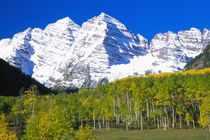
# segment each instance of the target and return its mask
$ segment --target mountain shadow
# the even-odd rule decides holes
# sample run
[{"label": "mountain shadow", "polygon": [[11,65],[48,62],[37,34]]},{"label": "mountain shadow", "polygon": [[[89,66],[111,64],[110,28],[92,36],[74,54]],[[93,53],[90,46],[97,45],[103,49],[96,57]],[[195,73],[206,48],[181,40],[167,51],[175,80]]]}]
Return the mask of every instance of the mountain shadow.
[{"label": "mountain shadow", "polygon": [[187,64],[184,68],[185,70],[194,69],[198,69],[209,68],[210,66],[210,44],[202,51],[204,52],[200,54],[193,59],[188,63]]},{"label": "mountain shadow", "polygon": [[28,32],[24,39],[24,41],[22,45],[20,46],[22,47],[17,47],[20,49],[16,50],[16,54],[14,58],[15,65],[17,68],[21,68],[22,72],[28,75],[32,76],[33,74],[33,69],[35,65],[33,61],[30,60],[32,55],[36,52],[34,51],[33,47],[32,47],[29,42],[31,39],[31,31],[33,30],[29,29],[28,28]]},{"label": "mountain shadow", "polygon": [[[107,27],[106,36],[103,42],[104,46],[105,46],[106,52],[108,55],[109,66],[122,64],[126,64],[130,63],[130,59],[132,59],[134,55],[137,56],[139,56],[145,54],[145,50],[142,48],[138,47],[134,45],[130,45],[130,38],[129,38],[125,35],[120,30],[115,24],[108,22],[107,23]],[[139,42],[139,40],[133,35],[134,40],[135,42]],[[123,32],[129,32],[131,31],[127,30]]]},{"label": "mountain shadow", "polygon": [[5,96],[18,96],[20,89],[23,88],[26,90],[32,85],[37,85],[38,89],[40,92],[40,94],[48,94],[50,91],[51,90],[47,88],[28,75],[25,74],[18,69],[12,66],[4,60],[0,59],[0,95]]}]

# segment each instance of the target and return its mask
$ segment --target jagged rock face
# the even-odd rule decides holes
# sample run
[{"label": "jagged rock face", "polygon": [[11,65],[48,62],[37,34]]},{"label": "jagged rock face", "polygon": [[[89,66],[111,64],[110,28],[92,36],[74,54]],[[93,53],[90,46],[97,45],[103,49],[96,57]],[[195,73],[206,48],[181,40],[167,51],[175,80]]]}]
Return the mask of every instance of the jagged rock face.
[{"label": "jagged rock face", "polygon": [[0,57],[16,67],[22,69],[23,72],[30,75],[32,68],[34,64],[33,61],[30,60],[31,56],[34,54],[34,50],[33,47],[30,46],[29,42],[31,39],[31,34],[32,30],[33,29],[29,28],[28,29],[21,33],[16,34],[12,39],[4,39],[0,41]]},{"label": "jagged rock face", "polygon": [[33,77],[48,87],[58,88],[59,87],[76,87],[78,88],[83,87],[87,88],[96,86],[98,82],[108,81],[112,81],[116,79],[134,75],[143,75],[149,73],[153,73],[177,71],[181,70],[188,61],[200,53],[210,41],[210,34],[208,29],[204,29],[202,34],[200,30],[193,28],[187,31],[181,31],[176,34],[171,32],[156,35],[149,44],[148,40],[139,34],[135,35],[130,32],[122,23],[108,15],[101,13],[100,15],[92,18],[80,26],[76,24],[68,17],[48,25],[44,30],[37,28],[33,29],[29,28],[23,32],[17,34],[11,39],[4,39],[0,41],[0,57],[7,61],[11,64],[21,69],[25,73]]},{"label": "jagged rock face", "polygon": [[199,30],[195,28],[191,28],[190,30],[184,31],[180,31],[176,34],[169,31],[168,33],[161,34],[161,33],[156,35],[151,41],[150,47],[151,47],[150,51],[153,57],[163,60],[167,62],[171,62],[171,67],[175,68],[175,70],[178,69],[178,70],[183,68],[183,64],[185,64],[195,57],[195,56],[199,55],[206,46],[207,43],[208,45],[209,40],[207,39],[209,36],[209,30],[205,29],[203,33]]},{"label": "jagged rock face", "polygon": [[56,23],[50,24],[43,30],[38,28],[33,29],[29,28],[23,32],[16,34],[12,39],[0,40],[0,56],[11,64],[21,69],[25,73],[32,76],[40,82],[44,84],[50,88],[52,84],[50,79],[55,78],[60,74],[57,70],[60,64],[65,57],[67,53],[71,51],[71,47],[75,39],[75,35],[77,31],[81,28],[76,24],[69,18],[65,18],[57,21]]},{"label": "jagged rock face", "polygon": [[210,30],[206,29],[204,29],[203,32],[203,46],[207,46],[210,41]]},{"label": "jagged rock face", "polygon": [[[101,79],[106,78],[112,74],[110,70],[113,65],[128,64],[133,57],[134,56],[138,56],[147,54],[148,45],[148,41],[141,36],[140,35],[136,36],[129,31],[124,25],[115,19],[103,13],[102,12],[99,16],[95,17],[82,24],[82,26],[78,32],[75,41],[72,46],[73,50],[64,62],[63,69],[67,68],[65,73],[71,74],[73,78],[70,83],[72,86],[76,83],[77,86],[81,87],[86,79],[90,76],[92,80],[92,87],[96,86],[97,82],[103,80]],[[67,81],[63,80],[59,85],[66,86]]]},{"label": "jagged rock face", "polygon": [[180,41],[180,43],[183,49],[183,52],[189,57],[194,57],[198,55],[204,48],[203,43],[203,35],[200,30],[193,28],[192,28],[188,31],[179,31],[178,34],[177,34]]},{"label": "jagged rock face", "polygon": [[54,86],[56,79],[60,80],[59,79],[63,73],[59,73],[60,66],[64,59],[65,59],[66,55],[72,51],[72,47],[71,47],[75,39],[75,37],[80,27],[76,24],[70,19],[68,18],[63,18],[65,19],[58,20],[56,23],[50,24],[42,31],[41,29],[34,29],[32,33],[32,39],[30,43],[34,48],[36,53],[33,55],[32,59],[36,65],[33,70],[33,72],[34,72],[32,76],[41,82],[46,84],[46,86],[50,87]]}]

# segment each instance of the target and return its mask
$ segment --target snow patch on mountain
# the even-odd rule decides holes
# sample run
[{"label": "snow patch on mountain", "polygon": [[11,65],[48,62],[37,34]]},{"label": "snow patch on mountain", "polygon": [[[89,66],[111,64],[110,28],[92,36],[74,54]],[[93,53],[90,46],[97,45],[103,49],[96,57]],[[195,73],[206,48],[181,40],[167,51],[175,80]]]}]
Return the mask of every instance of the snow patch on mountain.
[{"label": "snow patch on mountain", "polygon": [[183,69],[186,63],[202,52],[205,47],[210,41],[210,34],[208,29],[206,29],[202,32],[194,27],[189,30],[181,31],[177,33],[170,32],[157,34],[149,44],[148,40],[139,34],[135,35],[126,28],[126,26],[114,18],[102,12],[99,16],[96,16],[83,23],[81,27],[75,23],[68,17],[59,20],[54,23],[47,25],[45,29],[35,28],[33,29],[29,28],[23,32],[14,35],[13,39],[4,39],[0,40],[0,57],[20,69],[25,73],[33,77],[48,87],[56,88],[59,87],[74,87],[78,88],[85,87],[95,87],[97,84],[105,79],[109,82],[118,79],[129,76],[145,75],[151,73],[155,73],[179,71]]}]

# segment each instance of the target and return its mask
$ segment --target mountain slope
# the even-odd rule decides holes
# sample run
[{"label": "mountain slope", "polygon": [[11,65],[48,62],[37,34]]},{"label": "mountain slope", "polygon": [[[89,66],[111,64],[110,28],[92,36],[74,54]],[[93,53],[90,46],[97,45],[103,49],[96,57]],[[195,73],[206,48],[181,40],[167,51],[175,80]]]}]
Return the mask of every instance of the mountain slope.
[{"label": "mountain slope", "polygon": [[74,37],[77,31],[80,27],[76,24],[69,18],[65,18],[53,23],[48,25],[44,30],[37,28],[33,29],[29,28],[23,32],[17,34],[11,39],[5,39],[0,41],[0,57],[8,62],[12,65],[21,69],[25,73],[31,76],[36,79],[43,84],[46,84],[46,86],[50,87],[49,83],[47,82],[53,75],[57,76],[59,74],[57,70],[60,64],[63,60],[65,58],[66,54],[71,52],[71,46],[74,41]]},{"label": "mountain slope", "polygon": [[171,32],[157,34],[149,44],[148,40],[139,34],[136,35],[129,31],[124,24],[110,16],[102,12],[99,16],[96,16],[83,23],[81,27],[75,23],[68,17],[57,21],[57,22],[50,24],[43,30],[38,28],[33,29],[29,28],[23,32],[17,34],[11,39],[6,39],[0,40],[0,57],[14,66],[21,69],[26,74],[30,75],[43,84],[48,87],[55,88],[66,88],[70,87],[81,88],[81,87],[88,88],[97,86],[97,84],[103,81],[109,82],[121,78],[136,75],[143,75],[151,73],[155,73],[179,71],[183,69],[186,63],[202,52],[205,47],[210,41],[210,33],[208,29],[206,29],[202,32],[199,30],[194,28],[184,31],[180,31],[176,34]]},{"label": "mountain slope", "polygon": [[[147,53],[148,45],[148,41],[141,36],[136,36],[129,31],[123,24],[108,15],[102,13],[98,16],[94,17],[83,24],[78,32],[78,37],[77,35],[75,41],[71,47],[74,49],[66,58],[63,62],[64,77],[61,77],[60,81],[59,86],[65,86],[70,85],[74,86],[84,87],[84,82],[90,77],[92,81],[91,86],[96,86],[96,83],[104,78],[106,78],[112,74],[110,70],[112,66],[117,65],[130,63],[130,59],[131,59],[135,56],[145,55]],[[144,42],[142,41],[139,40],[144,40]]]},{"label": "mountain slope", "polygon": [[197,56],[192,60],[188,63],[187,64],[184,69],[186,70],[193,69],[198,69],[209,68],[210,66],[210,45],[207,45],[207,46],[202,53]]},{"label": "mountain slope", "polygon": [[26,75],[23,73],[18,69],[10,65],[5,61],[1,59],[0,60],[0,84],[0,95],[7,96],[18,96],[19,92],[19,91],[23,86],[25,90],[26,89],[27,89],[32,85],[37,85],[40,92],[47,93],[50,91],[45,87],[39,83],[34,79],[33,80],[30,76]]}]

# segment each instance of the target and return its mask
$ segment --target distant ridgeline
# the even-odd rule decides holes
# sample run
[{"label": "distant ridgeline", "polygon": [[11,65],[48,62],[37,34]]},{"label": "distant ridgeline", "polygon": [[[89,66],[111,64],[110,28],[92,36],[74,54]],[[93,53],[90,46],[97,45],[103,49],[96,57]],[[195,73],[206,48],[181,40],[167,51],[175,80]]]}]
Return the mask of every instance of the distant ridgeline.
[{"label": "distant ridgeline", "polygon": [[128,77],[120,79],[118,79],[110,83],[114,83],[130,80],[137,80],[149,78],[166,78],[172,76],[179,78],[177,77],[179,77],[195,75],[209,75],[210,73],[210,68],[205,68],[203,69],[195,69],[189,70],[178,72],[167,72],[159,74],[150,74],[146,76],[138,76]]},{"label": "distant ridgeline", "polygon": [[26,90],[32,85],[36,85],[38,86],[38,90],[42,93],[49,93],[47,92],[51,91],[44,86],[38,82],[34,79],[27,75],[23,73],[18,69],[12,66],[4,60],[0,59],[0,95],[7,96],[18,96],[20,90],[22,87],[22,90]]},{"label": "distant ridgeline", "polygon": [[210,43],[204,50],[202,54],[201,52],[201,54],[197,56],[186,65],[184,69],[186,70],[193,69],[201,69],[205,68],[210,67]]}]

